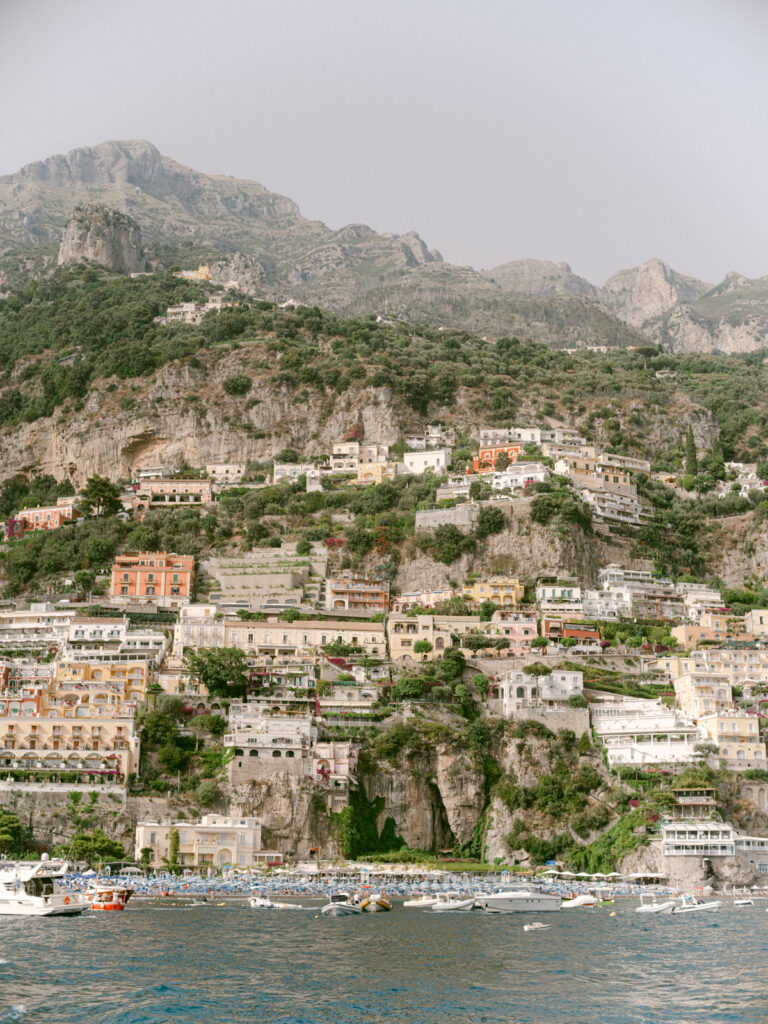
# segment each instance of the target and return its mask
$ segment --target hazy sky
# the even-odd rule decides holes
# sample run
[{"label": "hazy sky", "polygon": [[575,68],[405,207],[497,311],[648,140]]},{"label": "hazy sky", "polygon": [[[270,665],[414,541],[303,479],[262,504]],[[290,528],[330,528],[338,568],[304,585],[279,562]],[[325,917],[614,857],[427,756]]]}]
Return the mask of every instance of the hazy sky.
[{"label": "hazy sky", "polygon": [[616,270],[657,255],[682,271],[716,282],[731,268],[751,276],[768,275],[768,0],[271,0],[0,0],[0,95],[4,98],[0,174],[52,154],[114,138],[148,138],[168,155],[199,170],[253,179],[296,200],[304,214],[335,227],[362,221],[381,231],[416,230],[449,261],[484,268],[525,256],[562,260],[597,283]]}]

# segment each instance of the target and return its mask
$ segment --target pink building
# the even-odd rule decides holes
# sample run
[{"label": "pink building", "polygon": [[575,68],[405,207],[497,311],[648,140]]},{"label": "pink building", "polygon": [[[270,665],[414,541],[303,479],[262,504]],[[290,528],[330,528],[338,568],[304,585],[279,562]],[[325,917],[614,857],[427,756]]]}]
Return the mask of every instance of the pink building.
[{"label": "pink building", "polygon": [[508,611],[496,611],[493,615],[491,620],[498,630],[498,636],[509,641],[510,647],[499,654],[519,656],[530,653],[530,643],[538,634],[536,616],[532,613]]},{"label": "pink building", "polygon": [[14,517],[16,523],[23,524],[21,528],[22,532],[33,530],[55,530],[65,523],[73,522],[79,514],[72,501],[60,504],[23,509]]},{"label": "pink building", "polygon": [[151,508],[204,505],[212,502],[211,482],[206,479],[147,479],[136,485],[131,503],[133,511],[144,511]]}]

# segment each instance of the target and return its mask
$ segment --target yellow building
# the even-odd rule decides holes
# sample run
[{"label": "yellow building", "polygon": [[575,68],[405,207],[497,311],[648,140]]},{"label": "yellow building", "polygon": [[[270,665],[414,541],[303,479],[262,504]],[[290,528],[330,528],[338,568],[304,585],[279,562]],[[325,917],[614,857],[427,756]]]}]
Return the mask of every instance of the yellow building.
[{"label": "yellow building", "polygon": [[766,745],[760,741],[758,718],[741,711],[734,710],[701,715],[698,723],[706,732],[709,738],[718,745],[720,756],[728,761],[744,762],[765,761],[766,755]]},{"label": "yellow building", "polygon": [[677,706],[687,715],[695,720],[699,719],[702,715],[731,710],[733,701],[730,677],[727,673],[718,673],[699,670],[681,675],[674,680],[674,689]]},{"label": "yellow building", "polygon": [[524,595],[524,586],[518,579],[501,576],[493,576],[478,581],[463,588],[463,597],[477,605],[489,599],[499,607],[509,608],[518,606],[522,602]]},{"label": "yellow building", "polygon": [[671,635],[682,648],[690,649],[702,642],[724,643],[729,640],[737,639],[741,642],[752,642],[755,638],[753,634],[746,632],[743,619],[709,612],[703,612],[699,624],[683,624],[672,628]]},{"label": "yellow building", "polygon": [[386,479],[394,479],[397,471],[396,463],[388,461],[380,462],[361,462],[357,468],[357,483],[363,485],[380,484]]},{"label": "yellow building", "polygon": [[[441,657],[449,647],[454,646],[454,636],[492,632],[498,636],[498,624],[481,623],[478,616],[462,616],[428,615],[410,616],[403,614],[392,614],[387,621],[387,633],[391,660],[408,658],[418,661],[430,661]],[[417,641],[427,641],[432,645],[429,651],[414,650]],[[464,650],[465,655],[473,653]]]}]

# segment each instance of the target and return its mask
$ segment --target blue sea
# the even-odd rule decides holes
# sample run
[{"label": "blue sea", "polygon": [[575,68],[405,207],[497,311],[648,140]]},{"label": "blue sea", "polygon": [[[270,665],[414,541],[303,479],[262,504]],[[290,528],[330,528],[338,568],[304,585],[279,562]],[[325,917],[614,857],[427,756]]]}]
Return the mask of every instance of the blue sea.
[{"label": "blue sea", "polygon": [[635,903],[538,915],[551,928],[525,933],[527,915],[433,914],[396,905],[391,913],[332,919],[319,916],[319,903],[304,911],[260,911],[233,902],[223,905],[165,907],[133,903],[121,914],[88,913],[72,920],[0,917],[0,1023],[107,1024],[356,1024],[567,1024],[768,1024],[768,914],[763,903],[743,909],[727,906],[715,914],[643,917],[634,914]]}]

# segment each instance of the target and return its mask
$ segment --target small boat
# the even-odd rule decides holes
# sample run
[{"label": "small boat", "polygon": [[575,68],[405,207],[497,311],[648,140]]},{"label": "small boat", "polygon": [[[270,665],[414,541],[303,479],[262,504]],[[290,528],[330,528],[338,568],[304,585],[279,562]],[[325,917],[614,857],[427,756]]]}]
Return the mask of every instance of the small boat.
[{"label": "small boat", "polygon": [[754,906],[754,900],[750,898],[743,898],[739,899],[735,899],[732,906],[737,907]]},{"label": "small boat", "polygon": [[63,861],[50,861],[47,854],[43,854],[40,861],[15,863],[0,868],[0,915],[37,916],[71,916],[82,914],[90,905],[84,897],[61,888],[61,880],[66,873],[68,864]]},{"label": "small boat", "polygon": [[335,917],[348,916],[361,914],[362,910],[356,896],[343,892],[338,892],[331,895],[330,902],[321,908],[321,912],[324,916]]},{"label": "small boat", "polygon": [[588,894],[582,894],[575,897],[561,901],[561,909],[572,909],[582,907],[593,907],[597,905],[598,901],[595,896]]},{"label": "small boat", "polygon": [[634,909],[636,913],[649,914],[670,914],[676,905],[676,901],[672,899],[658,902],[655,896],[651,897],[645,894],[641,894],[641,905]]},{"label": "small boat", "polygon": [[305,909],[302,905],[279,902],[275,902],[267,897],[252,895],[248,901],[251,908],[258,909],[291,910],[301,910]]},{"label": "small boat", "polygon": [[672,910],[673,915],[685,913],[717,911],[722,908],[722,902],[718,900],[706,902],[692,895],[684,895],[679,898],[678,905],[674,906]]},{"label": "small boat", "polygon": [[559,911],[561,907],[561,899],[559,895],[533,891],[513,889],[489,894],[480,895],[477,899],[477,905],[489,913],[506,913]]},{"label": "small boat", "polygon": [[476,901],[474,897],[464,898],[457,893],[448,893],[441,896],[437,901],[428,911],[433,913],[456,912],[465,912],[472,911],[476,905]]},{"label": "small boat", "polygon": [[391,910],[391,903],[385,895],[378,893],[373,893],[363,896],[360,900],[360,907],[363,912],[383,912]]},{"label": "small boat", "polygon": [[85,899],[89,902],[91,909],[95,911],[120,911],[124,910],[133,893],[133,889],[119,885],[110,887],[94,883],[84,894]]},{"label": "small boat", "polygon": [[536,930],[549,929],[550,925],[539,922],[532,922],[524,925],[523,928],[524,931],[532,931]]},{"label": "small boat", "polygon": [[433,907],[438,901],[438,896],[425,894],[417,899],[407,900],[403,902],[402,906],[405,908],[425,909]]}]

